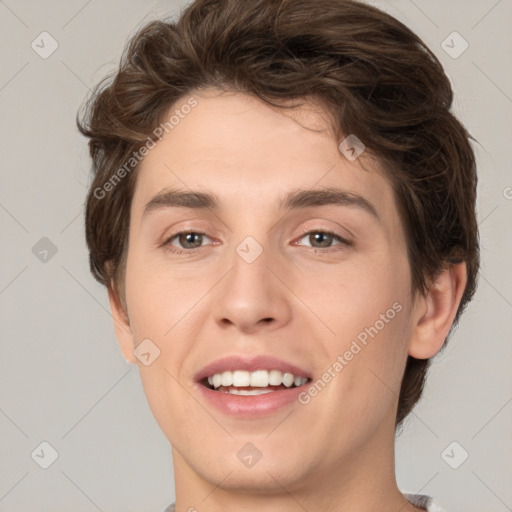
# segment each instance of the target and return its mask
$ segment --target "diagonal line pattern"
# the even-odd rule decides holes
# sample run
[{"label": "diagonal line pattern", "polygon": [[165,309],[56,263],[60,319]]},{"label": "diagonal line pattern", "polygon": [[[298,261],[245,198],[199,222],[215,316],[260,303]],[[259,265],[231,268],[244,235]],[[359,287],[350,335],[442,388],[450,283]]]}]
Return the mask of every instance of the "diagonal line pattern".
[{"label": "diagonal line pattern", "polygon": [[132,370],[132,368],[130,368],[127,372],[112,385],[104,394],[80,419],[62,436],[61,440],[65,438],[92,410],[115,388]]},{"label": "diagonal line pattern", "polygon": [[65,28],[70,22],[80,14],[83,10],[92,0],[88,0],[71,18],[61,27],[61,30]]},{"label": "diagonal line pattern", "polygon": [[512,400],[512,398],[510,398],[490,419],[473,435],[472,440],[478,435],[496,418],[502,411]]},{"label": "diagonal line pattern", "polygon": [[24,475],[0,498],[0,501],[2,501],[17,485],[30,473],[28,472]]},{"label": "diagonal line pattern", "polygon": [[61,469],[62,474],[82,493],[96,508],[98,510],[101,512],[103,512],[103,510],[86,494],[70,477],[62,470]]},{"label": "diagonal line pattern", "polygon": [[477,26],[494,10],[497,5],[501,3],[502,0],[497,0],[497,2],[480,18],[471,28],[472,31]]},{"label": "diagonal line pattern", "polygon": [[285,491],[288,496],[292,499],[306,512],[308,512],[306,508],[286,489],[270,472],[266,471],[269,476]]},{"label": "diagonal line pattern", "polygon": [[480,271],[479,274],[494,291],[511,307],[512,307],[512,303],[493,285],[490,282]]},{"label": "diagonal line pattern", "polygon": [[399,395],[384,382],[372,369],[368,368],[368,370],[385,386],[398,400],[399,396]]},{"label": "diagonal line pattern", "polygon": [[70,273],[62,264],[61,266],[66,273],[85,291],[103,310],[111,317],[113,321],[129,334],[133,334],[130,331],[126,330],[126,329],[123,324],[122,324],[114,318],[110,311],[106,308],[93,295]]},{"label": "diagonal line pattern", "polygon": [[26,66],[28,66],[29,62],[26,62],[8,81],[0,88],[0,92],[13,80],[21,73]]},{"label": "diagonal line pattern", "polygon": [[62,64],[81,82],[88,90],[92,92],[92,91],[88,84],[87,84],[80,78],[78,74],[74,71],[62,60],[61,59]]},{"label": "diagonal line pattern", "polygon": [[2,208],[18,225],[28,234],[29,232],[21,222],[4,206],[0,203],[0,208]]},{"label": "diagonal line pattern", "polygon": [[83,206],[82,206],[79,212],[73,218],[70,222],[68,222],[64,228],[59,232],[62,234],[78,217],[82,215],[83,210]]},{"label": "diagonal line pattern", "polygon": [[500,205],[499,204],[494,208],[478,223],[479,225],[479,226],[489,217],[493,214]]},{"label": "diagonal line pattern", "polygon": [[[399,395],[384,382],[372,369],[368,368],[368,369],[385,387],[395,396],[397,400],[399,399]],[[439,439],[439,436],[413,411],[410,413],[415,416],[435,437]]]},{"label": "diagonal line pattern", "polygon": [[8,6],[5,2],[5,0],[0,0],[0,3],[6,7],[28,30],[29,28],[29,26],[24,22],[22,18],[15,13],[12,8]]},{"label": "diagonal line pattern", "polygon": [[165,367],[164,369],[169,376],[188,394],[206,413],[228,434],[233,439],[233,435],[214,417],[196,398],[177,380]]},{"label": "diagonal line pattern", "polygon": [[[225,481],[233,472],[234,471],[230,471],[207,495],[206,493],[205,497],[200,501],[204,501]],[[186,457],[184,457],[180,450],[178,450],[176,446],[172,444],[172,450],[176,451],[183,459],[184,460],[186,460]],[[172,455],[171,453],[171,457],[172,459]],[[192,509],[187,509],[189,510],[193,509],[191,508]]]},{"label": "diagonal line pattern", "polygon": [[432,428],[431,428],[413,411],[412,410],[412,414],[429,430],[438,440],[439,438],[439,436],[434,432]]},{"label": "diagonal line pattern", "polygon": [[220,486],[233,472],[231,471],[205,496],[202,500],[203,501],[204,501],[216,490],[220,487]]},{"label": "diagonal line pattern", "polygon": [[[439,473],[438,471],[434,476],[429,479],[416,493],[416,494],[420,494],[423,489],[427,487],[430,482],[436,478]],[[400,512],[406,506],[410,505],[410,503],[407,499],[406,501],[402,507],[400,508],[398,512]]]},{"label": "diagonal line pattern", "polygon": [[337,335],[336,334],[318,315],[299,297],[268,265],[266,265],[267,269],[269,269],[272,273],[300,302],[319,320],[333,335]]},{"label": "diagonal line pattern", "polygon": [[168,329],[164,336],[167,336],[171,330],[173,330],[176,325],[194,308],[203,300],[205,296],[209,294],[213,289],[213,288],[219,284],[222,279],[234,268],[232,266],[211,288],[200,297],[198,301],[191,306],[174,324],[173,326]]},{"label": "diagonal line pattern", "polygon": [[419,490],[418,488],[417,494],[421,493],[439,474],[439,472],[436,472]]},{"label": "diagonal line pattern", "polygon": [[29,436],[8,416],[2,409],[0,409],[0,413],[2,413],[17,429],[28,439]]},{"label": "diagonal line pattern", "polygon": [[18,274],[7,283],[1,291],[0,289],[0,295],[25,271],[28,267],[28,265],[26,265]]},{"label": "diagonal line pattern", "polygon": [[472,60],[473,65],[493,84],[511,103],[512,101],[512,97],[511,99],[504,90],[487,74],[473,61]]},{"label": "diagonal line pattern", "polygon": [[265,437],[266,438],[270,436],[280,425],[284,423],[284,421],[295,411],[293,410],[292,410],[268,433]]},{"label": "diagonal line pattern", "polygon": [[496,497],[509,511],[512,511],[512,508],[507,505],[497,494],[493,489],[491,489],[473,470],[472,472],[479,481]]},{"label": "diagonal line pattern", "polygon": [[426,12],[421,9],[413,0],[409,0],[429,21],[438,29],[439,29],[439,27],[437,23],[429,16],[426,13]]}]

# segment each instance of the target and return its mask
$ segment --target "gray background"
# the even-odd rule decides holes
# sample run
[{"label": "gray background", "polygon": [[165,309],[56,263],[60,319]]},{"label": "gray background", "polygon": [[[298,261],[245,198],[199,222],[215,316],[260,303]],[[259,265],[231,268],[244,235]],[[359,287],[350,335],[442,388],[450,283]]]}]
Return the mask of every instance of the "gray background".
[{"label": "gray background", "polygon": [[[179,2],[107,1],[53,1],[0,0],[0,68],[1,154],[0,223],[2,238],[0,253],[0,512],[159,511],[175,497],[169,445],[147,406],[136,366],[125,363],[115,339],[105,290],[90,277],[83,233],[83,206],[90,164],[85,141],[75,129],[75,115],[89,88],[116,66],[126,39],[144,22],[179,10]],[[371,2],[396,16],[419,34],[441,59],[456,91],[454,110],[476,139],[480,181],[478,205],[483,263],[478,291],[448,348],[435,360],[426,393],[397,442],[397,479],[402,490],[433,495],[448,511],[512,511],[512,383],[511,365],[512,272],[509,265],[512,248],[512,175],[510,165],[512,94],[511,1],[392,0]],[[45,60],[30,45],[44,30],[50,33],[60,46]],[[58,459],[46,470],[39,466],[50,453],[40,442],[48,442],[58,453]],[[448,54],[463,50],[463,40],[451,32],[457,31],[470,47],[456,59]]]}]

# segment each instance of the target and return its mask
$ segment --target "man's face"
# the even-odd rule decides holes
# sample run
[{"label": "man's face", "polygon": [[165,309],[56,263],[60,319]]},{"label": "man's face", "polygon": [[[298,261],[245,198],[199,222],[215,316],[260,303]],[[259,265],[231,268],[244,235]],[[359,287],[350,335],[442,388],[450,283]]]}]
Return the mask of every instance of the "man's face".
[{"label": "man's face", "polygon": [[[413,306],[405,237],[390,185],[364,153],[353,161],[343,156],[320,108],[295,111],[279,111],[245,94],[194,94],[198,104],[148,153],[141,166],[132,203],[126,275],[126,300],[133,339],[122,341],[126,355],[145,339],[146,363],[154,358],[157,346],[161,354],[148,365],[139,362],[142,381],[153,414],[172,445],[181,471],[227,488],[292,489],[304,482],[313,483],[341,471],[356,473],[361,464],[383,457],[382,445],[392,443],[397,399],[411,332]],[[197,196],[177,200],[169,191],[212,195],[216,203],[207,204]],[[233,394],[228,371],[239,386],[233,392],[264,394]],[[208,388],[208,380],[225,384],[217,391]],[[299,387],[289,387],[291,373]]]}]

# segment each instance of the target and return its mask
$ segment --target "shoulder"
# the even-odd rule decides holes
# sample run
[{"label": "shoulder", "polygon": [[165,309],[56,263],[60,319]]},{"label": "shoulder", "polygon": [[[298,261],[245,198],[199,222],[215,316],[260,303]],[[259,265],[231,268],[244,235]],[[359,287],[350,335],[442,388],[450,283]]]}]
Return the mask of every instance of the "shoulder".
[{"label": "shoulder", "polygon": [[[424,508],[428,512],[446,512],[436,503],[434,499],[428,496],[424,495],[404,493],[404,495],[409,502],[416,506]],[[165,508],[162,512],[175,512],[175,507],[173,502],[172,504]]]},{"label": "shoulder", "polygon": [[411,503],[416,506],[425,509],[426,512],[447,512],[446,510],[442,509],[440,505],[432,498],[426,495],[416,494],[404,493],[405,498]]}]

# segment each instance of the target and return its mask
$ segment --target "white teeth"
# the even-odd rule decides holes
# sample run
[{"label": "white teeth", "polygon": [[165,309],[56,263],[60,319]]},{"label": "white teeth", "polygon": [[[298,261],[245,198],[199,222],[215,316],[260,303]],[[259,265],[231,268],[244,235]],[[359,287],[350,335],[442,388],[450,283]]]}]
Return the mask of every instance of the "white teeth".
[{"label": "white teeth", "polygon": [[280,385],[282,382],[282,373],[278,370],[271,370],[269,373],[269,384],[272,385]]},{"label": "white teeth", "polygon": [[265,370],[257,370],[259,371],[252,372],[250,375],[250,386],[255,387],[267,387],[268,385],[268,372]]},{"label": "white teeth", "polygon": [[250,385],[250,375],[248,371],[240,371],[238,370],[233,372],[233,383],[232,385],[237,387],[248,386]]},{"label": "white teeth", "polygon": [[222,373],[222,386],[231,386],[233,383],[233,376],[231,371],[227,371]]},{"label": "white teeth", "polygon": [[[239,370],[217,373],[208,377],[208,384],[216,389],[221,386],[226,387],[246,387],[265,388],[269,386],[278,386],[282,384],[287,387],[304,385],[309,380],[305,377],[295,376],[291,373],[273,369],[271,370],[259,370],[252,372]],[[236,390],[231,390],[235,394],[261,394],[259,390]],[[271,392],[271,390],[267,390],[263,392]]]},{"label": "white teeth", "polygon": [[242,395],[259,395],[273,392],[272,390],[260,389],[249,390],[241,389],[237,389],[233,387],[232,386],[228,392],[229,394]]},{"label": "white teeth", "polygon": [[222,374],[214,374],[213,377],[213,386],[216,388],[220,387],[222,383]]},{"label": "white teeth", "polygon": [[283,383],[286,387],[290,387],[293,385],[294,381],[294,375],[290,373],[285,373],[283,376]]}]

